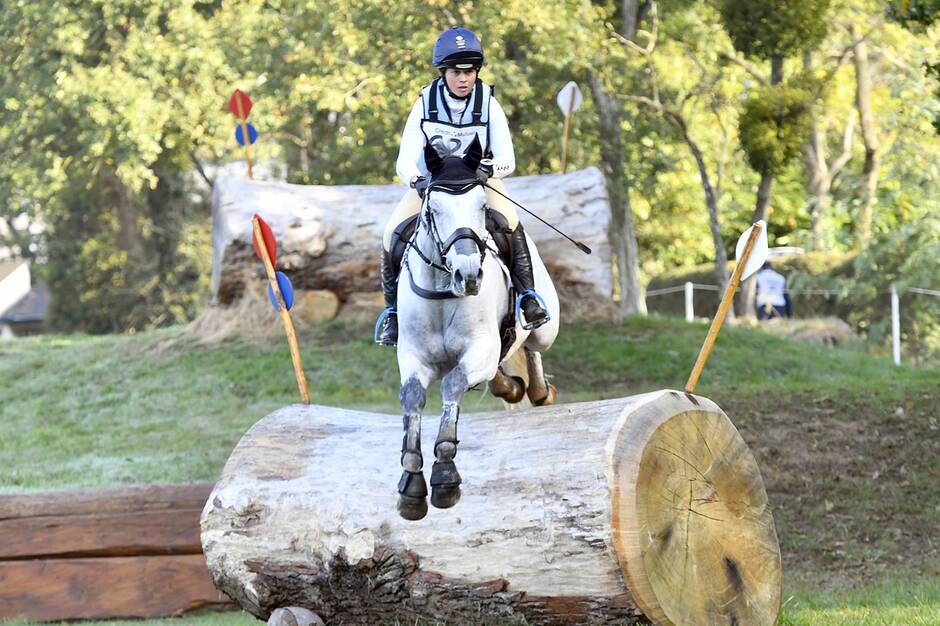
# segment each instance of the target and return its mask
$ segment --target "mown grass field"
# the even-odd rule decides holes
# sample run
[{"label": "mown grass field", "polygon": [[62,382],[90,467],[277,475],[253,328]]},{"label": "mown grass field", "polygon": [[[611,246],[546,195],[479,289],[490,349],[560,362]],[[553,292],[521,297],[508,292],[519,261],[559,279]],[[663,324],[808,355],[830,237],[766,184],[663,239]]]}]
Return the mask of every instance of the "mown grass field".
[{"label": "mown grass field", "polygon": [[[772,505],[784,559],[786,602],[780,624],[940,624],[940,370],[895,367],[858,349],[835,349],[789,341],[744,328],[725,328],[696,391],[722,405],[758,459]],[[264,338],[232,338],[208,346],[179,328],[131,336],[47,336],[0,343],[0,493],[140,483],[170,483],[214,480],[240,435],[265,414],[298,398],[286,342],[280,334]],[[610,397],[683,386],[707,327],[669,318],[648,317],[619,324],[580,324],[568,326],[544,361],[563,402]],[[335,321],[300,333],[301,348],[315,403],[398,414],[395,351],[373,347],[370,327]],[[227,624],[256,623],[249,615],[227,614],[188,618],[171,623]],[[468,394],[463,409],[468,412],[500,406],[485,390]],[[397,442],[390,442],[390,463],[397,463]],[[432,414],[441,404],[432,394],[427,413]]]}]

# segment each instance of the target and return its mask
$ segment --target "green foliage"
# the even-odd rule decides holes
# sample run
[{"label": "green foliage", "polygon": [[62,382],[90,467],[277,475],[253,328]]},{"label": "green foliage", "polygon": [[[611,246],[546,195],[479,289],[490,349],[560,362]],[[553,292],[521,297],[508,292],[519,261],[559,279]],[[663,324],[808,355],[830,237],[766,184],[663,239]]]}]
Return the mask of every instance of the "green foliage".
[{"label": "green foliage", "polygon": [[773,2],[758,0],[719,0],[718,4],[723,24],[730,36],[736,50],[746,55],[768,60],[776,57],[783,58],[792,56],[802,51],[813,49],[826,37],[831,0],[780,0]]},{"label": "green foliage", "polygon": [[[571,124],[570,168],[598,165],[600,131],[586,78],[592,74],[622,100],[622,159],[627,168],[644,275],[710,261],[713,252],[699,173],[676,127],[628,96],[652,93],[644,59],[609,36],[605,23],[619,24],[620,3],[566,0],[451,3],[437,0],[418,12],[412,6],[376,0],[292,0],[286,3],[177,1],[163,0],[71,3],[55,0],[41,3],[13,3],[0,14],[0,56],[8,61],[0,78],[0,141],[6,156],[0,163],[0,245],[37,257],[36,270],[53,282],[58,325],[98,332],[144,328],[190,318],[204,296],[209,251],[208,212],[194,173],[195,163],[211,165],[243,159],[232,139],[233,120],[224,105],[235,86],[249,91],[255,103],[251,119],[262,134],[255,151],[257,162],[292,181],[306,183],[384,183],[395,179],[394,166],[402,124],[420,89],[436,75],[428,60],[435,36],[450,24],[465,23],[481,33],[489,60],[480,77],[494,84],[513,131],[518,175],[558,172],[563,118],[553,98],[567,80],[578,80],[587,98]],[[745,69],[721,59],[732,44],[721,21],[731,9],[724,4],[677,0],[658,4],[660,22],[655,57],[659,94],[683,113],[716,187],[723,236],[733,241],[751,216],[756,179],[741,148],[765,167],[788,165],[776,171],[771,232],[780,242],[803,244],[808,228],[804,172],[792,155],[804,128],[797,92],[778,91],[778,102],[741,104],[754,83]],[[869,34],[876,67],[873,101],[885,147],[874,229],[886,233],[937,209],[938,166],[927,157],[940,149],[931,124],[940,114],[936,83],[916,72],[896,71],[892,62],[936,63],[937,33],[888,25]],[[839,24],[820,45],[831,59],[850,42],[846,27],[877,22],[884,5],[853,0],[823,12],[821,3],[775,5],[769,18],[747,18],[763,29],[755,45],[787,40],[786,50],[803,50],[784,31],[797,25],[802,43],[815,45],[820,18]],[[859,143],[832,191],[832,241],[850,247],[862,155]],[[853,103],[853,75],[849,63],[833,75],[816,117],[834,151]],[[42,235],[9,225],[22,218],[48,227]],[[778,110],[796,115],[796,126],[776,128]],[[749,114],[758,121],[739,133],[738,118]],[[802,77],[787,83],[816,93]],[[764,9],[744,4],[733,15]],[[652,29],[648,10],[640,28]]]},{"label": "green foliage", "polygon": [[940,19],[940,0],[889,0],[886,7],[886,13],[889,18],[908,27],[928,27]]},{"label": "green foliage", "polygon": [[739,122],[740,141],[751,167],[760,174],[777,174],[800,153],[808,138],[813,121],[813,105],[815,98],[811,88],[789,84],[765,86],[754,92],[745,102]]},{"label": "green foliage", "polygon": [[901,330],[905,356],[919,362],[934,362],[940,354],[940,298],[906,291],[910,287],[940,291],[940,217],[933,215],[882,235],[872,242],[856,259],[852,276],[841,282],[846,292],[845,302],[852,312],[847,316],[867,332],[872,342],[887,348],[891,342],[890,287],[895,285],[901,297]]}]

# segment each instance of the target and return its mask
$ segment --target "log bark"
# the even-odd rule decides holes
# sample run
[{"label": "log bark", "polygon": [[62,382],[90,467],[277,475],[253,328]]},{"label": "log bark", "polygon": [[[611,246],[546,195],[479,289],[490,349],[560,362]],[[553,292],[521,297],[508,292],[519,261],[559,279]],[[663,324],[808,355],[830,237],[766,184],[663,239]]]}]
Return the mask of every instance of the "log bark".
[{"label": "log bark", "polygon": [[278,607],[308,607],[328,623],[369,624],[420,619],[479,624],[644,624],[643,613],[663,624],[774,624],[780,604],[780,556],[773,521],[756,463],[727,416],[710,400],[669,390],[612,400],[462,416],[457,464],[463,477],[463,498],[453,509],[433,510],[420,522],[405,522],[396,511],[401,425],[399,417],[317,406],[291,405],[263,418],[238,443],[202,514],[202,544],[215,584],[248,611],[265,620]]},{"label": "log bark", "polygon": [[[379,293],[379,259],[382,235],[386,222],[405,190],[399,185],[312,186],[250,181],[225,177],[217,181],[213,193],[213,263],[211,291],[214,300],[223,305],[233,304],[253,285],[263,282],[261,267],[251,248],[251,217],[257,212],[269,223],[278,239],[277,270],[287,273],[297,290],[328,290],[338,296],[343,311],[364,292]],[[611,210],[602,174],[595,167],[562,175],[516,177],[505,180],[509,196],[593,250],[590,257],[524,211],[519,211],[522,223],[537,245],[562,299],[572,306],[563,312],[569,317],[589,316],[599,310],[612,309],[613,278],[607,233]]]}]

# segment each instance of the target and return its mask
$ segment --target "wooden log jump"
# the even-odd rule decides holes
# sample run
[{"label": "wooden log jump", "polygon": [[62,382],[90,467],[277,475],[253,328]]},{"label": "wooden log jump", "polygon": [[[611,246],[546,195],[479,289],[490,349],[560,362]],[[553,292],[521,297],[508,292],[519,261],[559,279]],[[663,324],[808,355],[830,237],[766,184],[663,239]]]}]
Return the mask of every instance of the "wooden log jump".
[{"label": "wooden log jump", "polygon": [[231,607],[230,601],[214,588],[201,553],[199,515],[213,485],[197,484],[47,493],[0,497],[0,620],[19,618],[47,621],[74,619],[171,616],[207,607]]},{"label": "wooden log jump", "polygon": [[[451,510],[432,509],[422,521],[406,522],[396,513],[401,417],[311,405],[290,405],[263,418],[239,441],[202,514],[202,544],[214,582],[244,608],[264,620],[279,607],[306,607],[330,623],[359,624],[445,620],[460,624],[640,624],[643,615],[657,623],[702,626],[708,624],[773,625],[779,612],[781,591],[780,555],[774,524],[756,462],[727,416],[711,400],[671,390],[620,399],[461,416],[459,428],[460,447],[456,461],[463,478],[463,499]],[[431,449],[437,416],[426,415],[425,450]]]}]

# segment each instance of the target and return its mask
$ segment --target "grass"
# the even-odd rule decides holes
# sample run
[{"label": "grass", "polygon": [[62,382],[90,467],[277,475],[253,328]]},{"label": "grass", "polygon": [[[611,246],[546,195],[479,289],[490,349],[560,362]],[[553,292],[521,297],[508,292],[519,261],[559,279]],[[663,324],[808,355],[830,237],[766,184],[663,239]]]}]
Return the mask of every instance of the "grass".
[{"label": "grass", "polygon": [[[783,339],[750,328],[724,328],[696,392],[714,399],[729,414],[758,460],[774,513],[783,556],[787,600],[781,624],[940,624],[940,421],[940,371],[897,366],[856,349],[835,349]],[[237,439],[259,418],[299,398],[284,337],[234,338],[206,346],[179,328],[133,336],[44,336],[0,343],[0,493],[143,483],[173,483],[215,480]],[[575,324],[567,326],[544,361],[563,402],[629,395],[662,388],[682,388],[708,325],[652,316],[615,324]],[[395,351],[373,347],[370,327],[335,321],[300,333],[300,344],[315,403],[398,414]],[[255,622],[249,615],[209,615],[166,622],[209,624]],[[489,410],[500,404],[484,391],[474,391],[465,398],[464,411]],[[432,392],[426,413],[439,410],[439,398]]]}]

